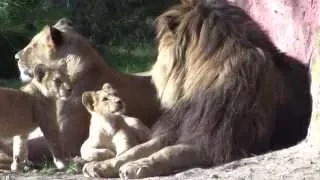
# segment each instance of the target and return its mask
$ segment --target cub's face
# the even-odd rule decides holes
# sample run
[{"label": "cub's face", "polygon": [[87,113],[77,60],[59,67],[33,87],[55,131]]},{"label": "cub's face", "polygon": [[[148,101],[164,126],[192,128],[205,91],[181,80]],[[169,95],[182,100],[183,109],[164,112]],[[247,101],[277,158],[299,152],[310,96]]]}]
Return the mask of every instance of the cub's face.
[{"label": "cub's face", "polygon": [[42,64],[39,64],[35,66],[34,73],[34,77],[32,82],[37,86],[46,97],[54,97],[58,99],[65,99],[69,97],[72,93],[71,83],[69,77],[65,72],[65,69],[64,69],[60,67],[48,67]]},{"label": "cub's face", "polygon": [[118,94],[109,84],[105,84],[101,90],[97,91],[90,91],[84,92],[82,96],[82,100],[83,104],[90,113],[97,113],[101,115],[106,116],[113,114],[120,114],[124,113],[125,109],[125,105],[124,104],[118,95]]},{"label": "cub's face", "polygon": [[36,34],[26,47],[15,54],[15,57],[18,61],[18,66],[20,73],[21,80],[25,81],[30,81],[33,76],[33,71],[32,71],[37,64],[44,64],[48,65],[51,61],[56,60],[55,55],[58,49],[58,47],[62,42],[62,32],[55,28],[51,26],[45,26],[37,35]]}]

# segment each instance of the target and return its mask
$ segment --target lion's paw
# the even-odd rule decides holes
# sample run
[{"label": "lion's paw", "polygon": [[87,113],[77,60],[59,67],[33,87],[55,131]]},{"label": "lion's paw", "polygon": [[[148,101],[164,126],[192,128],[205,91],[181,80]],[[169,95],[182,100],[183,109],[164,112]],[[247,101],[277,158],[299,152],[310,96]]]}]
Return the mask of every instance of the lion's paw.
[{"label": "lion's paw", "polygon": [[15,159],[12,163],[10,169],[11,167],[11,171],[17,172],[18,171],[27,171],[32,167],[35,165],[30,161],[29,160],[25,160],[22,162],[20,162],[16,160]]},{"label": "lion's paw", "polygon": [[87,163],[84,165],[82,170],[85,177],[113,177],[117,176],[117,172],[111,162],[107,161],[101,161],[99,162],[91,162]]},{"label": "lion's paw", "polygon": [[154,175],[150,165],[150,161],[146,159],[140,159],[142,160],[132,161],[134,162],[129,162],[120,167],[119,172],[119,174],[120,178],[125,179],[130,179],[143,178],[157,175],[155,173]]}]

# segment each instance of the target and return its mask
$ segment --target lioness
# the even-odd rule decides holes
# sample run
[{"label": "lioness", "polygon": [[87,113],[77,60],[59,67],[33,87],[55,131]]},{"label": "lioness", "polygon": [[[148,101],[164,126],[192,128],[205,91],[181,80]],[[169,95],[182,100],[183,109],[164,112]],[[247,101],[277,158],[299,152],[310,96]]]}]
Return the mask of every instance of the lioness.
[{"label": "lioness", "polygon": [[[21,75],[21,79],[28,81],[33,75],[32,68],[37,64],[41,63],[46,64],[55,63],[59,60],[64,60],[67,64],[67,70],[73,85],[73,93],[69,101],[57,101],[58,120],[61,130],[62,142],[67,155],[79,155],[81,145],[88,136],[90,115],[82,104],[81,96],[84,91],[95,90],[100,89],[103,83],[107,82],[117,89],[121,98],[126,102],[126,106],[127,114],[139,118],[146,126],[151,126],[156,120],[160,113],[159,102],[156,97],[156,92],[154,87],[151,82],[151,78],[125,74],[119,72],[108,66],[86,38],[77,33],[72,27],[71,22],[63,18],[53,26],[45,26],[31,41],[25,48],[18,52],[15,56],[18,60],[18,65]],[[30,146],[31,158],[40,158],[40,152],[47,152],[43,145],[43,140],[38,138],[31,141]]]},{"label": "lioness", "polygon": [[83,93],[82,98],[83,104],[90,113],[91,115],[91,121],[88,139],[83,144],[81,147],[81,157],[87,161],[96,161],[109,159],[126,151],[132,147],[148,140],[150,134],[150,130],[136,118],[130,117],[125,115],[125,107],[124,102],[120,99],[116,90],[109,84],[105,83],[101,90],[93,92],[93,91]]},{"label": "lioness", "polygon": [[45,67],[47,66],[40,64],[34,68],[34,78],[27,84],[23,86],[18,90],[6,88],[0,88],[0,100],[1,104],[0,113],[0,137],[13,137],[13,161],[10,169],[14,171],[19,170],[23,167],[24,163],[28,161],[28,157],[27,140],[28,134],[38,126],[39,126],[49,143],[50,148],[53,155],[55,165],[59,169],[64,168],[63,156],[60,141],[59,131],[55,112],[56,105],[55,103],[56,99],[65,99],[71,95],[71,86],[68,77],[60,67],[54,68]]}]

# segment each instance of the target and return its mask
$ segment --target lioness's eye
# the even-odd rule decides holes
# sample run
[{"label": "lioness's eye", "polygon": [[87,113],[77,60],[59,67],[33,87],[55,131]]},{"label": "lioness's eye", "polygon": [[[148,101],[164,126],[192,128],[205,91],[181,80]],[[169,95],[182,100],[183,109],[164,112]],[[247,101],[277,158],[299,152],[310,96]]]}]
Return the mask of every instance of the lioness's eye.
[{"label": "lioness's eye", "polygon": [[59,85],[60,84],[63,82],[58,78],[57,78],[55,79],[54,80],[55,84]]},{"label": "lioness's eye", "polygon": [[103,96],[102,101],[108,101],[108,97],[104,97]]}]

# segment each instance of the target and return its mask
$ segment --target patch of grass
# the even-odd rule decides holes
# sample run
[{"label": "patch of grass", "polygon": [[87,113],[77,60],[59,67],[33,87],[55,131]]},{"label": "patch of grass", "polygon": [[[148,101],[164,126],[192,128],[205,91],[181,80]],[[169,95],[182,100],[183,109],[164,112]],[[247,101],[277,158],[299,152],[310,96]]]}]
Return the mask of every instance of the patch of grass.
[{"label": "patch of grass", "polygon": [[103,48],[103,55],[105,58],[106,62],[112,66],[113,67],[123,72],[128,73],[133,73],[146,71],[150,69],[156,58],[156,51],[155,47],[150,44],[143,44],[136,47],[118,46],[107,46]]},{"label": "patch of grass", "polygon": [[24,171],[23,171],[25,175],[33,175],[35,174],[43,176],[47,176],[59,174],[70,174],[68,175],[80,174],[82,171],[82,165],[73,161],[69,161],[64,169],[60,170],[57,169],[52,161],[47,160],[43,160],[42,162],[35,164],[31,167],[25,167]]}]

